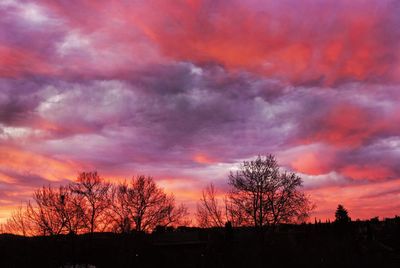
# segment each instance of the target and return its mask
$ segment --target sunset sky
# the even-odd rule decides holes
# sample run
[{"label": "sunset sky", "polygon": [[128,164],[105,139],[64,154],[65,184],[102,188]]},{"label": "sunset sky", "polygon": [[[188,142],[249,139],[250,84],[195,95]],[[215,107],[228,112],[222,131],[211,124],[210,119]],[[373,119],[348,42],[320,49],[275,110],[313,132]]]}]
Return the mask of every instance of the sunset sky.
[{"label": "sunset sky", "polygon": [[96,170],[105,178],[116,181],[138,174],[152,175],[167,192],[173,192],[179,202],[184,202],[193,210],[203,188],[212,181],[222,194],[227,188],[227,174],[242,161],[252,159],[258,155],[273,153],[284,169],[297,172],[304,180],[304,189],[318,206],[311,218],[333,218],[337,203],[343,203],[352,218],[391,217],[400,212],[400,2],[395,0],[281,0],[277,1],[255,0],[178,0],[174,1],[158,0],[50,0],[36,1],[0,0],[0,223],[8,217],[12,209],[29,199],[34,189],[43,185],[59,185],[74,179],[79,172]]}]

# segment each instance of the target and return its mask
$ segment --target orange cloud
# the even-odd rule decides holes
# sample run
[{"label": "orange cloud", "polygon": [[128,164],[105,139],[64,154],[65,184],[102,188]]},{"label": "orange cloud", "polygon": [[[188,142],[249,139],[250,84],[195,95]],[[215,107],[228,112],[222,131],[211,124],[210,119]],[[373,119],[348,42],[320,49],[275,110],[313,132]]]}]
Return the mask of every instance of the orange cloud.
[{"label": "orange cloud", "polygon": [[202,153],[199,153],[194,155],[193,159],[196,163],[203,164],[214,164],[218,162],[217,160],[211,157],[206,154]]},{"label": "orange cloud", "polygon": [[0,222],[4,220],[11,215],[12,211],[28,199],[36,188],[49,183],[56,183],[66,179],[75,179],[78,172],[82,170],[79,165],[69,161],[62,161],[24,150],[7,146],[0,146],[0,184],[4,190],[3,194],[0,198]]},{"label": "orange cloud", "polygon": [[[58,181],[62,179],[69,178],[74,179],[79,171],[80,169],[78,165],[70,161],[63,161],[26,151],[6,146],[0,146],[0,166],[20,173],[36,175],[40,176],[50,181]],[[9,182],[13,181],[13,178],[3,174],[2,177]]]}]

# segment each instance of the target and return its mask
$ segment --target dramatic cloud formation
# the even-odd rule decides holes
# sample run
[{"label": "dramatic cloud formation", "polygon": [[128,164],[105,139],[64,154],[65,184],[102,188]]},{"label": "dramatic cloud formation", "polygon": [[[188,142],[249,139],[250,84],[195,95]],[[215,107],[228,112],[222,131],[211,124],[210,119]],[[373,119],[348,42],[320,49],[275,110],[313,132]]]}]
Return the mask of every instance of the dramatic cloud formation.
[{"label": "dramatic cloud formation", "polygon": [[0,3],[0,221],[8,216],[10,209],[27,200],[34,188],[49,183],[58,184],[75,178],[80,170],[97,170],[106,178],[118,180],[142,173],[154,176],[161,186],[192,207],[197,202],[202,188],[211,180],[221,189],[226,189],[227,173],[241,161],[260,154],[273,153],[284,168],[300,173],[304,179],[305,189],[317,205],[315,217],[332,218],[338,202],[349,208],[352,217],[393,216],[400,211],[400,93],[399,89],[400,65],[400,4],[396,1],[293,1],[262,1],[258,0],[238,1],[181,0],[177,1],[53,1],[7,0]]}]

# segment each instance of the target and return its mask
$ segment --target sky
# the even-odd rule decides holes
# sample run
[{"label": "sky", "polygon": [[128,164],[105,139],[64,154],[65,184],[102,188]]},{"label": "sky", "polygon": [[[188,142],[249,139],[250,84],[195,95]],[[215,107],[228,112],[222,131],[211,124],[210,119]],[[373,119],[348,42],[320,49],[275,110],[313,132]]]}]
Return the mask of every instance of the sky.
[{"label": "sky", "polygon": [[43,185],[58,185],[76,179],[78,172],[96,170],[106,179],[117,182],[139,174],[152,175],[159,185],[193,210],[204,187],[212,181],[221,194],[228,189],[227,176],[241,161],[253,159],[258,155],[274,154],[283,169],[296,172],[303,178],[303,189],[317,206],[312,216],[324,220],[333,217],[338,203],[344,204],[352,218],[392,217],[400,212],[400,2],[393,0],[282,0],[278,1],[246,0],[179,0],[173,1],[151,0],[59,0],[0,0],[0,221],[4,221],[13,209],[30,198],[33,190]]}]

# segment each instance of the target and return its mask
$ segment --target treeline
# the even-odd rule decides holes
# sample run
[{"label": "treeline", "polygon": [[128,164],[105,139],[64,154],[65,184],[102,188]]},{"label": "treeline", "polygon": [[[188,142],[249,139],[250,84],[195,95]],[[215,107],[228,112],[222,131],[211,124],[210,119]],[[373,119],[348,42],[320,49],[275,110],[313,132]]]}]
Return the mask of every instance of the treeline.
[{"label": "treeline", "polygon": [[28,202],[26,206],[22,207],[15,211],[3,226],[3,232],[18,234],[26,236],[41,235],[75,234],[101,232],[108,231],[115,232],[150,231],[158,225],[165,226],[176,224],[186,224],[187,208],[183,205],[177,205],[173,196],[167,194],[159,188],[151,177],[141,176],[134,177],[131,181],[118,184],[112,184],[101,179],[97,172],[84,172],[78,175],[76,182],[72,182],[67,185],[56,188],[49,186],[38,189],[33,193],[33,201]]},{"label": "treeline", "polygon": [[[126,233],[134,231],[150,232],[158,226],[185,225],[189,224],[188,210],[185,205],[176,203],[173,195],[167,195],[154,181],[152,177],[138,176],[119,184],[104,181],[96,172],[82,172],[78,177],[76,181],[57,188],[49,186],[38,189],[34,192],[32,201],[16,210],[2,227],[4,232],[18,234],[26,236],[41,235],[75,234],[101,232],[113,232]],[[253,226],[259,228],[276,225],[282,223],[304,222],[308,217],[314,206],[306,195],[300,189],[302,185],[302,179],[293,172],[282,171],[273,155],[259,156],[254,160],[244,162],[240,164],[238,170],[229,174],[228,181],[230,190],[220,199],[213,184],[208,185],[202,192],[202,196],[198,203],[195,215],[198,226],[203,227],[240,226]]]}]

